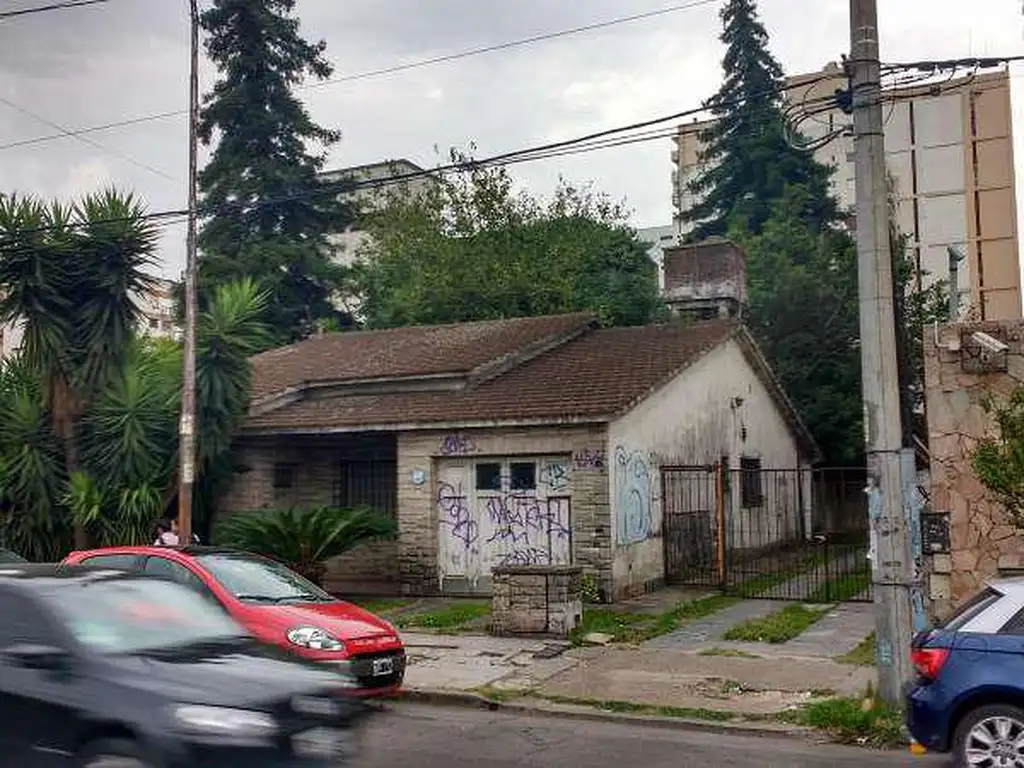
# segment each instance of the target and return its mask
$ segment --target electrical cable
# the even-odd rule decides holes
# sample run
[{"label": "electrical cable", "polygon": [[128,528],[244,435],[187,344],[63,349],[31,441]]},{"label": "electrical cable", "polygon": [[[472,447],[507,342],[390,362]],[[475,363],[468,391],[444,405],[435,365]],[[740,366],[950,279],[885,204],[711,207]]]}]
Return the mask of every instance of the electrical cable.
[{"label": "electrical cable", "polygon": [[[687,2],[652,11],[607,20],[577,27],[555,31],[444,55],[347,75],[318,82],[298,85],[296,89],[307,90],[342,83],[374,78],[405,71],[513,48],[656,17],[718,2],[722,0],[693,0]],[[65,132],[0,144],[0,150],[28,146],[74,136],[105,131],[175,117],[188,115],[186,109],[151,114]],[[94,0],[94,2],[105,2],[108,0]]]},{"label": "electrical cable", "polygon": [[68,2],[54,3],[48,5],[10,11],[0,11],[0,20],[54,11],[65,10],[79,7],[103,4],[109,2],[109,0],[69,0]]},{"label": "electrical cable", "polygon": [[97,142],[82,135],[78,135],[58,124],[11,101],[0,95],[0,103],[11,109],[49,126],[68,136],[110,155],[169,180],[174,182],[179,181],[172,176],[152,166],[137,160],[129,156],[108,148]]}]

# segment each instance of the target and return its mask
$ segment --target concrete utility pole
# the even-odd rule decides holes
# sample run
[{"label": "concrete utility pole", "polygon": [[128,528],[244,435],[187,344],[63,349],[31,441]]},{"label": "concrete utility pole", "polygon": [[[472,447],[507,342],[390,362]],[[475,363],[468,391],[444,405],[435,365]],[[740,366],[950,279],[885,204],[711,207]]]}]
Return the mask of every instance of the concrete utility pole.
[{"label": "concrete utility pole", "polygon": [[910,678],[911,605],[910,592],[913,563],[901,481],[901,428],[899,378],[895,336],[894,297],[888,223],[887,181],[884,148],[876,0],[850,0],[852,95],[855,143],[856,227],[863,391],[865,419],[872,571],[876,617],[878,687],[880,695],[891,704],[900,702],[902,682]]},{"label": "concrete utility pole", "polygon": [[191,49],[189,86],[188,181],[188,210],[184,300],[185,314],[182,399],[179,432],[179,473],[178,518],[180,543],[187,544],[192,542],[192,523],[193,493],[195,474],[196,369],[197,265],[197,218],[198,188],[197,184],[199,92],[198,81],[199,51],[199,18],[197,0],[189,0]]}]

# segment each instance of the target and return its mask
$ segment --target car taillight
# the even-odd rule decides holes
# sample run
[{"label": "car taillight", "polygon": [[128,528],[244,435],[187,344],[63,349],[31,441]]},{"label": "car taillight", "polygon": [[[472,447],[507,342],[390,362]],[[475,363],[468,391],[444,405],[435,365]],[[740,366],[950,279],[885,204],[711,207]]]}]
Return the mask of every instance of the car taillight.
[{"label": "car taillight", "polygon": [[926,680],[935,680],[948,657],[950,650],[943,648],[919,648],[911,651],[911,662],[919,674]]}]

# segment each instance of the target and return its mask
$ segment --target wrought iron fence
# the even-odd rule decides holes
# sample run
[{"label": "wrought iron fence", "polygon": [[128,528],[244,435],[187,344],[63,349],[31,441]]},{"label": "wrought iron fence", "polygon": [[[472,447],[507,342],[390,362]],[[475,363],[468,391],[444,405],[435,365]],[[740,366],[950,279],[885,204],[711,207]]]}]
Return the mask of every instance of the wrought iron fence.
[{"label": "wrought iron fence", "polygon": [[825,602],[870,600],[871,596],[866,503],[863,492],[863,469],[765,469],[746,461],[738,469],[715,466],[670,466],[661,468],[666,572],[669,582],[714,586],[748,597]]}]

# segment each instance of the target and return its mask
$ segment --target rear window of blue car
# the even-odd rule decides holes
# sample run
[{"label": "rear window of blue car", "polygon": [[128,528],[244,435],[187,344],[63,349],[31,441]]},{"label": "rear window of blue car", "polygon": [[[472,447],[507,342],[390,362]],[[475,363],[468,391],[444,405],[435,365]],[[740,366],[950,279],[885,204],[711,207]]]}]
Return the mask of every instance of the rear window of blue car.
[{"label": "rear window of blue car", "polygon": [[993,605],[1001,598],[1003,594],[988,586],[961,605],[953,615],[939,627],[944,631],[955,632]]}]

